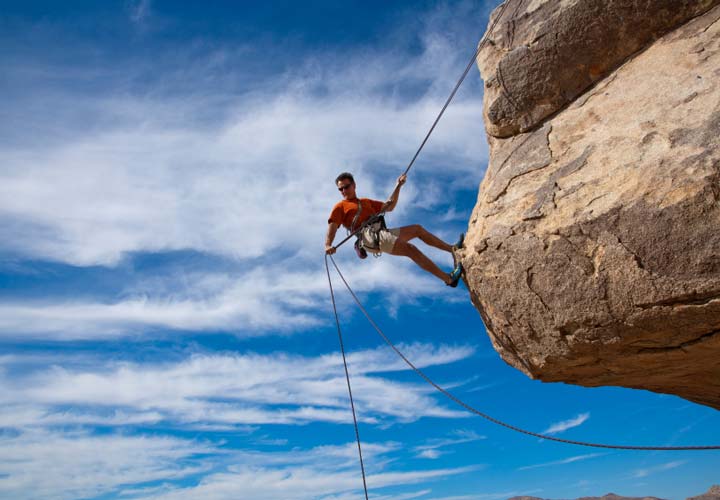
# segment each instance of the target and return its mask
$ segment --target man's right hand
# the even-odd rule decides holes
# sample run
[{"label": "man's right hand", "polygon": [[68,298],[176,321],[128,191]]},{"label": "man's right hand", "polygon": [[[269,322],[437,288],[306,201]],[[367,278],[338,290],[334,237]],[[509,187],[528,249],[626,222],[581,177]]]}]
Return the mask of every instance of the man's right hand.
[{"label": "man's right hand", "polygon": [[326,245],[325,251],[327,255],[331,255],[335,253],[336,252],[336,248],[331,245]]}]

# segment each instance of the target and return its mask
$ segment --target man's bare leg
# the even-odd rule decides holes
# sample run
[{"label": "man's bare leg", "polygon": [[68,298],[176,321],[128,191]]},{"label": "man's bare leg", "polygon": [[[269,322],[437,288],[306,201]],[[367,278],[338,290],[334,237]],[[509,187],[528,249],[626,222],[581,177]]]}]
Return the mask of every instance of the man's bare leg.
[{"label": "man's bare leg", "polygon": [[452,279],[450,275],[444,272],[431,260],[412,244],[398,238],[393,247],[391,254],[394,255],[406,256],[412,259],[418,266],[442,280],[446,284],[450,283]]},{"label": "man's bare leg", "polygon": [[428,231],[421,225],[416,224],[414,225],[407,226],[399,228],[398,241],[406,242],[415,238],[420,238],[425,243],[430,246],[452,253],[453,247]]}]

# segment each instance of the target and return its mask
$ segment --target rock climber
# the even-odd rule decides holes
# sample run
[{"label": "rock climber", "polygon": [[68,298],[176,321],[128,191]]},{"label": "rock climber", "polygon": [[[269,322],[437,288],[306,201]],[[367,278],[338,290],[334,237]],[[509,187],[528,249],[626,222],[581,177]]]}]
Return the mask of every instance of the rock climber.
[{"label": "rock climber", "polygon": [[336,186],[344,198],[333,207],[329,218],[325,246],[326,254],[333,254],[337,249],[332,246],[338,227],[342,225],[351,232],[356,230],[372,217],[372,221],[357,234],[356,250],[361,258],[365,258],[368,251],[376,255],[383,253],[408,257],[424,270],[439,278],[449,286],[456,287],[463,272],[462,264],[458,261],[451,273],[445,273],[431,260],[409,241],[418,238],[429,245],[452,254],[463,245],[464,234],[460,235],[458,242],[454,245],[450,245],[437,237],[418,224],[391,229],[387,229],[382,218],[378,219],[377,215],[392,211],[397,205],[400,189],[406,181],[406,175],[401,175],[387,202],[383,202],[366,198],[358,198],[356,194],[356,186],[352,173],[342,172],[336,179]]}]

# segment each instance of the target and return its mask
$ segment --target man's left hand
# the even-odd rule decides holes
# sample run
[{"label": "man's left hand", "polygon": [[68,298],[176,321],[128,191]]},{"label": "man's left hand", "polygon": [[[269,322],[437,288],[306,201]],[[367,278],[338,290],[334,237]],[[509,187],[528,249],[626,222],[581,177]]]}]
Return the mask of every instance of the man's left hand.
[{"label": "man's left hand", "polygon": [[407,179],[407,176],[404,174],[398,178],[397,183],[400,186],[404,185]]}]

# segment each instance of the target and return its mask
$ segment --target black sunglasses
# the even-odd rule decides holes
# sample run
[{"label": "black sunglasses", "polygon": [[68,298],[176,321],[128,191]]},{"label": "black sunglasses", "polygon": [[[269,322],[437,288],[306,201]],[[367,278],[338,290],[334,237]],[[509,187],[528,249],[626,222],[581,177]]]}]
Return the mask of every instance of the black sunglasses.
[{"label": "black sunglasses", "polygon": [[352,184],[349,184],[345,185],[338,187],[338,190],[341,192],[348,189],[352,186]]}]

